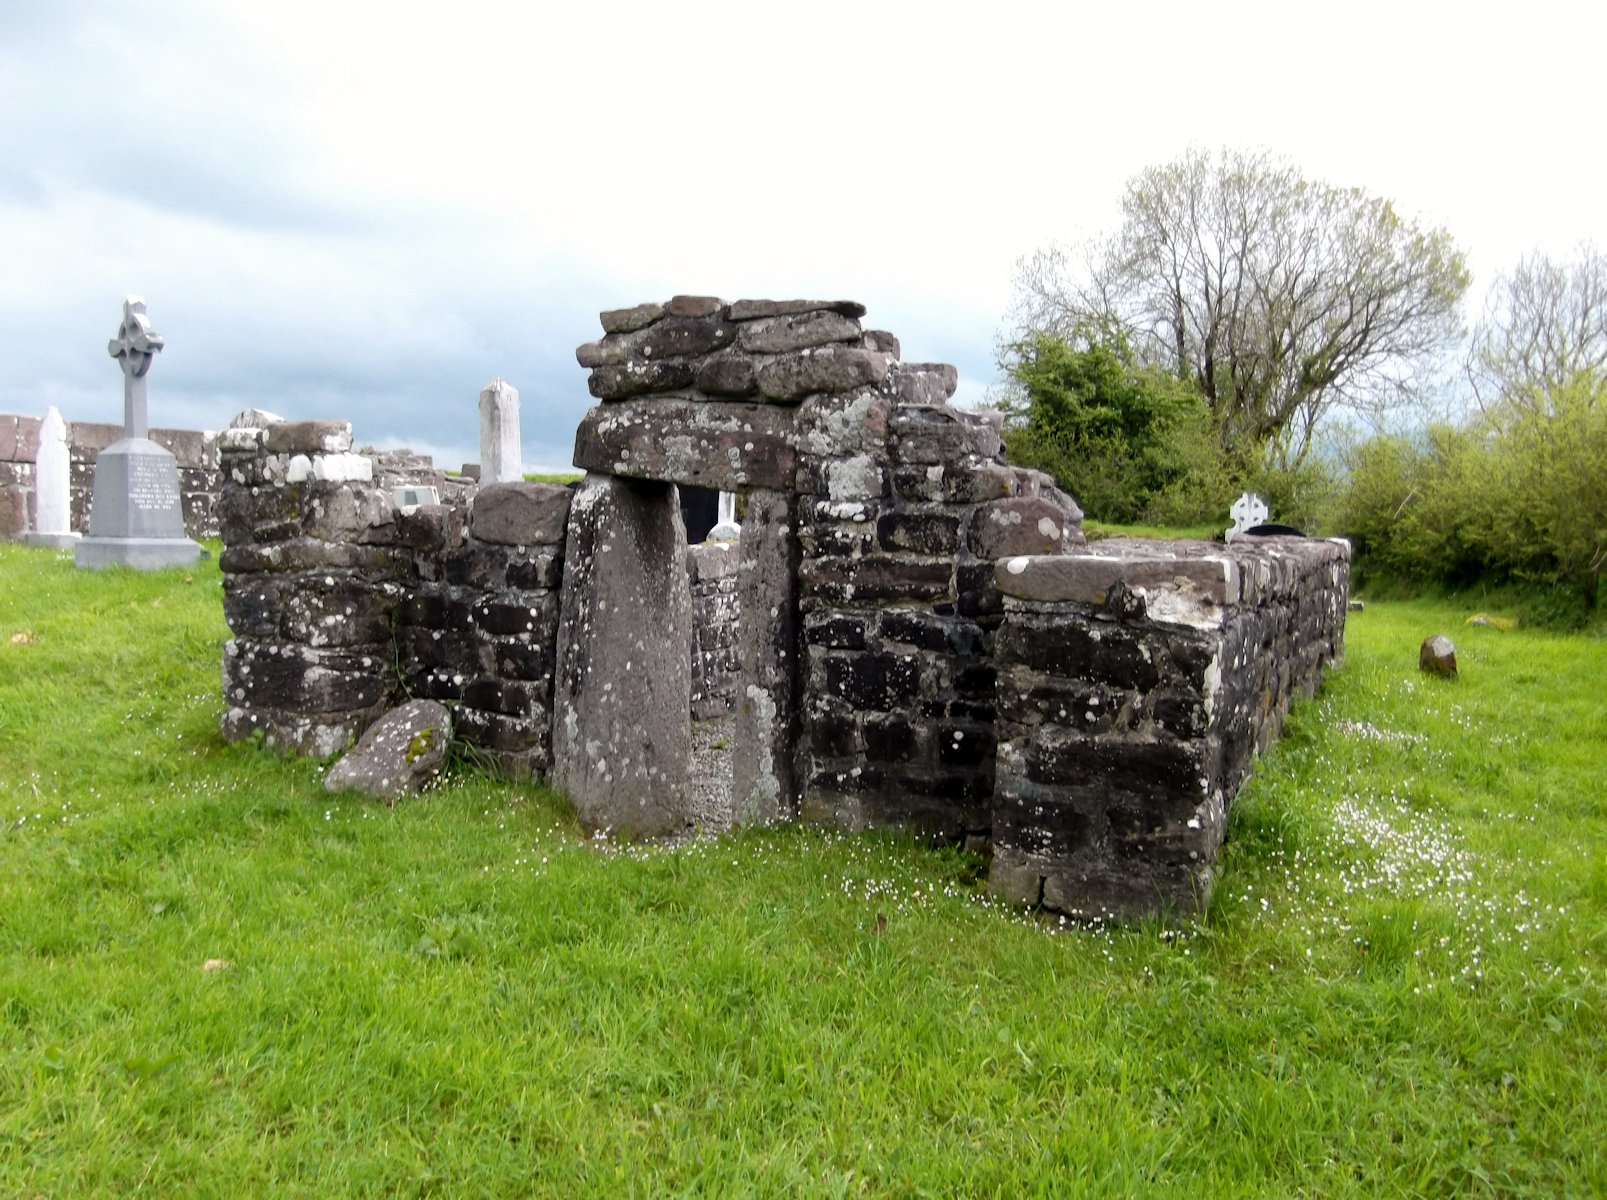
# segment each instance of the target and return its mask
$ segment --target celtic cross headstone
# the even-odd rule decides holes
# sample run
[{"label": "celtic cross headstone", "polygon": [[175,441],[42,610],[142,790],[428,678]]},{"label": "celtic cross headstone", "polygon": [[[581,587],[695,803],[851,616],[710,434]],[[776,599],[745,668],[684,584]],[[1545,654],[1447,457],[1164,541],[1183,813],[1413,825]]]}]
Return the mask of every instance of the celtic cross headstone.
[{"label": "celtic cross headstone", "polygon": [[146,378],[155,355],[163,349],[164,339],[151,329],[143,299],[132,295],[124,301],[122,322],[107,351],[120,365],[124,378],[124,437],[101,451],[96,460],[89,532],[75,547],[75,565],[93,568],[121,565],[142,569],[154,569],[193,562],[202,554],[199,545],[185,536],[180,483],[176,460],[168,450],[149,439]]}]

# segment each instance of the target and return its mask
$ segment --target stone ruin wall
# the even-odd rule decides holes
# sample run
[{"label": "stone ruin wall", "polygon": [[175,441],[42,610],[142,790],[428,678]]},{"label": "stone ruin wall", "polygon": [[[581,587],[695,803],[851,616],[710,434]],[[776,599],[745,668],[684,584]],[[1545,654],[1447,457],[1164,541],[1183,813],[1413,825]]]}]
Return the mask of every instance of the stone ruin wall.
[{"label": "stone ruin wall", "polygon": [[[220,485],[219,458],[215,434],[191,430],[151,429],[148,437],[176,456],[186,535],[196,540],[219,537],[216,508]],[[40,417],[0,414],[0,540],[20,540],[23,534],[36,528],[35,470],[39,449]],[[94,468],[99,452],[123,437],[122,425],[85,422],[66,422],[70,467],[70,507],[72,531],[87,534],[93,495]]]},{"label": "stone ruin wall", "polygon": [[[577,352],[599,402],[576,433],[581,485],[502,484],[408,512],[352,466],[344,423],[307,422],[227,434],[222,442],[225,610],[235,634],[224,661],[228,737],[252,734],[297,753],[333,754],[404,693],[448,701],[468,751],[507,778],[551,780],[569,795],[584,826],[645,835],[687,826],[685,741],[689,720],[735,707],[736,820],[812,820],[850,829],[900,828],[992,850],[991,890],[1003,897],[1084,918],[1203,910],[1230,800],[1294,695],[1309,693],[1342,651],[1349,548],[1317,539],[1254,539],[1233,545],[1103,542],[1084,547],[1076,505],[1045,476],[1004,462],[994,421],[950,407],[953,367],[899,363],[896,338],[858,327],[859,305],[678,299],[603,315],[605,336]],[[742,542],[685,548],[675,482],[744,493]]]}]

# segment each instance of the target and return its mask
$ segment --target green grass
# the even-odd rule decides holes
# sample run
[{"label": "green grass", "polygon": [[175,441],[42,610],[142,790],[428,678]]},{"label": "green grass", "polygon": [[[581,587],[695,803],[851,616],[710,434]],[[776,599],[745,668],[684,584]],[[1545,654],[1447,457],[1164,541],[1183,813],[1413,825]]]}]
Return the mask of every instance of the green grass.
[{"label": "green grass", "polygon": [[[1189,932],[1060,930],[977,899],[978,860],[891,840],[781,828],[649,851],[587,842],[552,795],[463,775],[393,809],[323,792],[318,766],[218,742],[219,579],[214,565],[147,575],[75,572],[61,555],[0,545],[0,1194],[62,1196],[741,1194],[1146,1195],[1601,1194],[1607,1187],[1607,644],[1582,636],[1463,627],[1464,611],[1439,602],[1375,603],[1351,620],[1348,663],[1315,702],[1300,706],[1236,806],[1211,919]],[[1455,638],[1463,677],[1447,684],[1417,674],[1417,642],[1439,629]]]},{"label": "green grass", "polygon": [[565,485],[581,480],[584,476],[584,472],[552,472],[550,473],[526,473],[523,478],[527,481],[531,481]]},{"label": "green grass", "polygon": [[1169,540],[1220,540],[1227,527],[1227,523],[1212,523],[1184,526],[1124,525],[1086,519],[1082,523],[1083,532],[1092,540],[1102,537],[1134,537]]}]

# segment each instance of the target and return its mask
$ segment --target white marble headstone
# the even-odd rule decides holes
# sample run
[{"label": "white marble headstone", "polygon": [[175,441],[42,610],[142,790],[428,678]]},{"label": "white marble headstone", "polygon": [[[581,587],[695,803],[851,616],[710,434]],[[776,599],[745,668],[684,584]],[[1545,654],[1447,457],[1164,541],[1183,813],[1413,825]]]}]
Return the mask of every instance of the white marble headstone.
[{"label": "white marble headstone", "polygon": [[501,379],[495,379],[481,391],[479,400],[480,422],[480,485],[519,481],[523,478],[519,398],[517,390]]},{"label": "white marble headstone", "polygon": [[70,459],[65,421],[56,407],[50,405],[41,423],[35,477],[36,529],[25,537],[26,544],[61,548],[72,545],[79,537],[71,528]]},{"label": "white marble headstone", "polygon": [[1225,540],[1230,542],[1249,529],[1266,522],[1269,512],[1267,505],[1256,493],[1245,492],[1230,506],[1230,513],[1233,523],[1225,534]]}]

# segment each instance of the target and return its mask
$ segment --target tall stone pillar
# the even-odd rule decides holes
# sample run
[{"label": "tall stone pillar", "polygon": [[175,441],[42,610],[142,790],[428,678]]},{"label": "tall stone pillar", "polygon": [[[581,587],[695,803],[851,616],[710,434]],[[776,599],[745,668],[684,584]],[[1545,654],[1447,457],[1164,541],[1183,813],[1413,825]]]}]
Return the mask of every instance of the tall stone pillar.
[{"label": "tall stone pillar", "polygon": [[569,798],[583,827],[631,838],[662,836],[683,830],[691,820],[690,757],[690,688],[691,597],[685,561],[685,531],[675,485],[589,473],[573,497],[568,525],[554,683],[552,783]]},{"label": "tall stone pillar", "polygon": [[739,582],[738,674],[733,755],[733,819],[738,823],[766,823],[794,818],[799,807],[793,760],[797,725],[798,630],[797,589],[799,554],[795,517],[797,499],[789,493],[756,490],[750,493],[740,539]]}]

